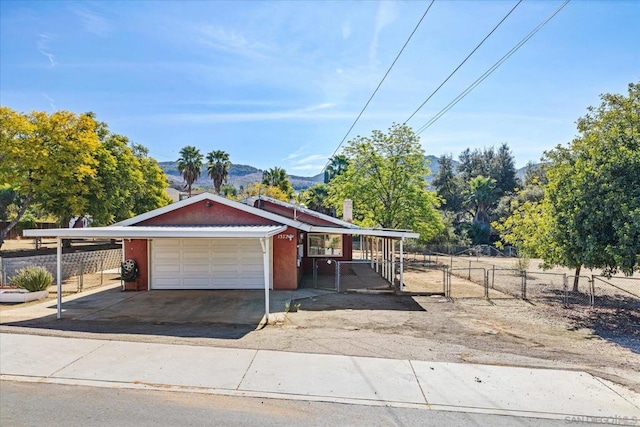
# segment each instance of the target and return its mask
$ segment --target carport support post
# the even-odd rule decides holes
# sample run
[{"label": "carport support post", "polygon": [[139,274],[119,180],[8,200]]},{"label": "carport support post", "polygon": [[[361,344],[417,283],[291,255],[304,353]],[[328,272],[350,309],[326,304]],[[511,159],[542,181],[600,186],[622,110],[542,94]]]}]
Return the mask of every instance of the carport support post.
[{"label": "carport support post", "polygon": [[269,242],[264,238],[260,238],[260,241],[263,253],[264,277],[265,285],[265,321],[268,325],[269,309],[269,270]]},{"label": "carport support post", "polygon": [[400,242],[399,250],[400,260],[400,273],[399,271],[400,279],[400,291],[404,291],[403,272],[404,260],[403,245],[404,241],[404,237],[401,237]]},{"label": "carport support post", "polygon": [[62,252],[62,238],[57,236],[56,242],[57,246],[56,259],[57,286],[57,319],[61,319],[61,310],[62,288],[62,282],[61,278],[62,270],[61,266]]}]

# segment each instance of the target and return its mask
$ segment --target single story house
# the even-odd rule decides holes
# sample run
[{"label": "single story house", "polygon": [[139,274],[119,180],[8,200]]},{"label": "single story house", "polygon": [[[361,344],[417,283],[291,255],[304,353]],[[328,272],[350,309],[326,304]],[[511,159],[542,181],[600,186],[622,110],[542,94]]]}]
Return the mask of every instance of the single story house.
[{"label": "single story house", "polygon": [[[405,238],[416,238],[418,234],[404,230],[369,229],[292,204],[265,197],[253,197],[239,203],[210,193],[203,193],[106,227],[30,230],[25,230],[25,237],[55,237],[58,242],[58,267],[60,267],[62,238],[99,238],[122,239],[124,259],[134,260],[139,271],[135,280],[125,283],[125,290],[200,289],[265,289],[265,310],[268,317],[268,304],[269,290],[296,289],[301,282],[303,274],[311,271],[313,258],[352,260],[353,234],[369,238],[369,248],[385,260],[395,258],[393,240],[400,240],[400,252]],[[402,255],[400,261],[400,276],[402,279]],[[60,298],[57,305],[60,318]],[[59,297],[61,284],[58,279]]]}]

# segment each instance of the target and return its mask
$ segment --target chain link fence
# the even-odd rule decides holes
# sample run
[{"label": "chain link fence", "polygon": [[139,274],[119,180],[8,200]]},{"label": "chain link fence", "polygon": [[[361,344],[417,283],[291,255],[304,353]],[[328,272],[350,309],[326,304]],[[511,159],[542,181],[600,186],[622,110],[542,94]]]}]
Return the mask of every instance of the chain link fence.
[{"label": "chain link fence", "polygon": [[[445,276],[441,281],[436,274],[430,279],[440,286],[447,297],[479,298],[497,299],[502,298],[516,298],[530,301],[576,307],[583,306],[616,308],[636,310],[640,309],[640,278],[634,277],[576,276],[563,273],[522,268],[521,261],[515,260],[512,268],[496,265],[481,259],[479,255],[460,256],[431,252],[427,253],[410,253],[405,256],[409,281],[423,283],[419,286],[408,285],[411,289],[430,290],[427,284],[415,277],[415,271],[427,274],[435,269]],[[469,283],[475,284],[478,288],[468,287]]]},{"label": "chain link fence", "polygon": [[[104,285],[106,281],[119,277],[119,269],[122,258],[121,248],[107,250],[84,252],[77,252],[70,254],[63,254],[63,260],[61,264],[61,277],[64,292],[80,292],[85,289]],[[57,280],[57,261],[49,256],[34,256],[21,258],[2,258],[0,265],[0,279],[3,286],[9,285],[12,277],[21,269],[36,266],[42,267],[52,274],[55,284]]]}]

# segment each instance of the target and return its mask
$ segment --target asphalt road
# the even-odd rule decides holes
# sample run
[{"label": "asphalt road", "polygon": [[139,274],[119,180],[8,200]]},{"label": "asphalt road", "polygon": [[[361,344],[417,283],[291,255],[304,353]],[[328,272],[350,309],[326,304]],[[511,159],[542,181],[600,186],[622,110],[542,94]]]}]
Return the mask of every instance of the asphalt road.
[{"label": "asphalt road", "polygon": [[157,426],[167,425],[194,426],[270,426],[293,425],[316,426],[487,426],[500,427],[589,425],[571,420],[553,420],[452,412],[330,403],[222,396],[193,393],[169,392],[90,387],[6,381],[0,381],[0,426],[11,426]]}]

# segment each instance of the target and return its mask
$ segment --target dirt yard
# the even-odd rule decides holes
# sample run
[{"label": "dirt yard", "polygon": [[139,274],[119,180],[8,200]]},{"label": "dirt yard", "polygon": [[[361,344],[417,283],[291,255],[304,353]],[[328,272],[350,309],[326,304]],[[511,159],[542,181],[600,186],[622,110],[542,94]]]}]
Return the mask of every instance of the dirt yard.
[{"label": "dirt yard", "polygon": [[[579,310],[545,305],[536,305],[513,298],[486,300],[482,298],[458,298],[453,301],[438,296],[383,295],[326,293],[297,299],[297,292],[293,297],[301,308],[295,313],[280,313],[276,323],[263,328],[217,324],[198,324],[162,318],[162,322],[121,320],[100,321],[52,319],[0,325],[0,331],[62,336],[214,346],[421,360],[478,363],[514,366],[583,370],[640,391],[640,338],[637,334],[623,337],[603,334],[592,324],[571,320]],[[4,315],[19,307],[3,305],[0,309]],[[111,304],[109,310],[117,310],[118,305]],[[596,319],[599,312],[592,312]],[[111,292],[119,292],[117,286]]]}]

